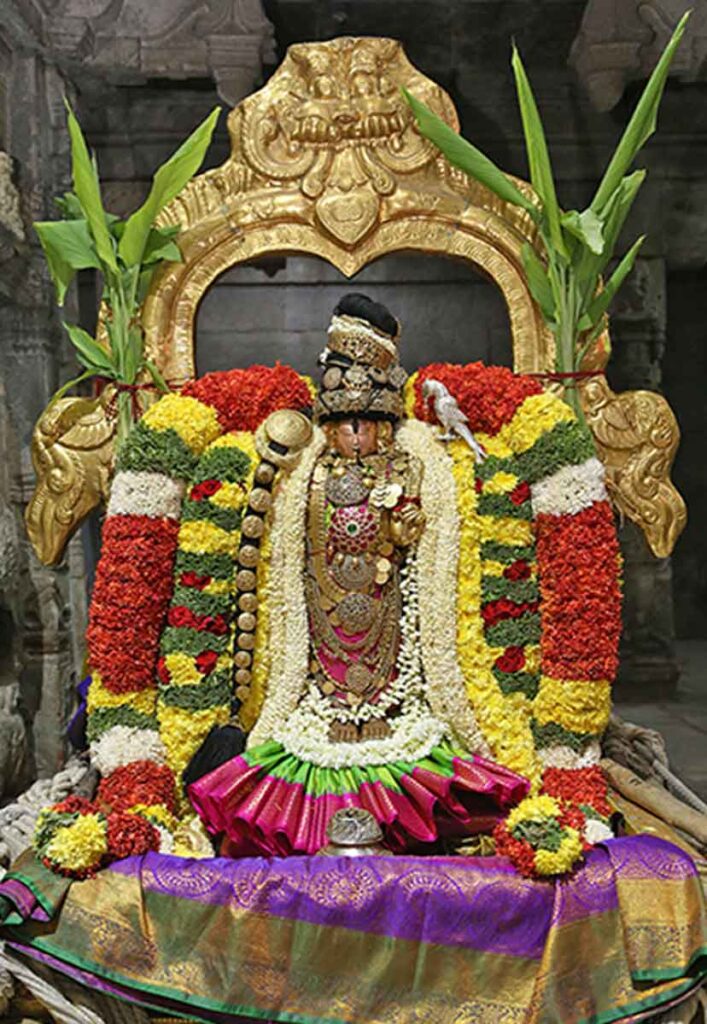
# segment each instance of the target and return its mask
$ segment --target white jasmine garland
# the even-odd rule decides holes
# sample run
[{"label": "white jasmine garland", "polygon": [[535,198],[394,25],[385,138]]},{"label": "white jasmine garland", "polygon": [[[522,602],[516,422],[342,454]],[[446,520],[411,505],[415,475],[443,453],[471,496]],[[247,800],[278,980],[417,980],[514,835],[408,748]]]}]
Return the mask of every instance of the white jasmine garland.
[{"label": "white jasmine garland", "polygon": [[417,567],[419,598],[421,656],[427,696],[434,714],[447,724],[448,731],[470,752],[490,758],[490,749],[478,725],[467,694],[463,675],[457,659],[457,600],[460,533],[456,489],[451,460],[430,425],[410,419],[397,431],[397,439],[403,448],[422,462],[421,506],[426,518],[425,528],[418,544]]},{"label": "white jasmine garland", "polygon": [[538,753],[543,769],[550,767],[578,769],[592,766],[599,763],[601,756],[601,748],[599,740],[591,739],[585,743],[579,752],[568,746],[559,744],[538,748]]},{"label": "white jasmine garland", "polygon": [[181,504],[185,489],[185,482],[161,473],[142,471],[124,471],[117,473],[112,484],[110,498],[107,511],[107,516],[120,515],[140,515],[155,518],[167,517],[178,520],[181,513]]},{"label": "white jasmine garland", "polygon": [[90,754],[91,764],[105,777],[117,768],[138,760],[148,760],[158,764],[164,764],[166,760],[165,748],[157,730],[143,729],[121,725],[115,725],[109,729],[97,740],[90,744]]},{"label": "white jasmine garland", "polygon": [[249,737],[248,746],[252,747],[271,738],[289,721],[306,689],[309,659],[309,631],[304,580],[307,501],[311,476],[318,457],[327,443],[323,430],[315,427],[312,441],[303,452],[297,465],[278,491],[273,511],[271,572],[269,583],[271,628],[269,637],[271,666],[267,692],[259,719]]},{"label": "white jasmine garland", "polygon": [[534,514],[567,515],[574,515],[598,501],[607,500],[604,466],[597,457],[593,457],[580,464],[565,466],[553,474],[542,479],[531,487],[532,503]]}]

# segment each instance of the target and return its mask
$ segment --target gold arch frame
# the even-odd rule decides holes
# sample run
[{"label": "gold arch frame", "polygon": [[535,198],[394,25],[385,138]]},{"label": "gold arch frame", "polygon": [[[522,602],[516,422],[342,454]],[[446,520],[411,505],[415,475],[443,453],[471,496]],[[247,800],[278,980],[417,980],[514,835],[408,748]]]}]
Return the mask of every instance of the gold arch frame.
[{"label": "gold arch frame", "polygon": [[[417,131],[399,91],[405,85],[457,130],[459,121],[449,95],[410,64],[399,42],[390,39],[344,37],[327,42],[294,45],[266,87],[242,101],[228,116],[232,152],[225,164],[194,179],[164,213],[161,221],[179,226],[184,263],[167,265],[155,279],[143,313],[148,353],[168,379],[177,383],[194,375],[194,324],[198,304],[212,282],[228,268],[263,255],[309,254],[321,257],[349,277],[381,255],[413,251],[464,259],[495,282],[503,293],[510,318],[515,369],[519,372],[544,372],[554,368],[554,340],[530,294],[520,255],[524,242],[537,246],[534,225],[523,211],[499,199],[455,169]],[[602,375],[580,384],[583,406],[607,472],[608,484],[618,510],[638,523],[655,555],[668,556],[687,519],[684,503],[670,480],[670,470],[680,435],[675,418],[663,397],[649,392],[613,393]],[[587,357],[586,368],[603,370],[606,361],[605,346]],[[517,182],[531,196],[528,184]]]},{"label": "gold arch frame", "polygon": [[[143,309],[147,353],[173,385],[194,376],[194,323],[199,302],[217,277],[232,266],[265,255],[309,254],[323,258],[349,277],[383,255],[406,252],[437,254],[465,260],[496,283],[505,297],[512,333],[514,368],[520,372],[545,372],[554,369],[554,340],[528,290],[521,257],[523,243],[538,246],[533,222],[521,209],[505,203],[454,168],[418,132],[400,90],[404,85],[457,130],[459,120],[449,95],[410,64],[399,42],[391,39],[345,37],[326,42],[294,45],[266,86],[240,103],[228,116],[231,154],[222,166],[196,177],[161,215],[161,222],[178,226],[183,263],[167,264],[156,274]],[[643,391],[614,394],[602,374],[579,384],[584,410],[606,470],[608,485],[617,508],[641,527],[654,554],[668,556],[686,521],[685,505],[669,478],[679,436],[676,419],[663,397]],[[87,480],[100,473],[102,463],[91,449],[76,446],[44,421],[36,427],[33,446],[41,490],[54,452],[64,468],[53,488],[81,497]],[[26,520],[32,544],[43,562],[56,563],[85,512],[79,499],[69,508],[32,499]],[[587,355],[584,368],[604,370],[606,345]],[[516,184],[532,197],[530,186],[519,180]]]}]

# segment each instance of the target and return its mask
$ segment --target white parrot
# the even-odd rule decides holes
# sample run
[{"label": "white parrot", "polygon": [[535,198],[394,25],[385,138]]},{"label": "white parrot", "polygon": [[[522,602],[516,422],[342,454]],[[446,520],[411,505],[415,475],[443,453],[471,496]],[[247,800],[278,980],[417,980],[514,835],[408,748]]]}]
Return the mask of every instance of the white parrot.
[{"label": "white parrot", "polygon": [[424,399],[432,399],[435,413],[445,432],[438,437],[443,441],[448,441],[457,436],[464,440],[473,451],[477,462],[483,462],[488,454],[475,438],[468,425],[468,418],[461,410],[456,400],[443,383],[434,379],[428,379],[423,382],[422,391]]}]

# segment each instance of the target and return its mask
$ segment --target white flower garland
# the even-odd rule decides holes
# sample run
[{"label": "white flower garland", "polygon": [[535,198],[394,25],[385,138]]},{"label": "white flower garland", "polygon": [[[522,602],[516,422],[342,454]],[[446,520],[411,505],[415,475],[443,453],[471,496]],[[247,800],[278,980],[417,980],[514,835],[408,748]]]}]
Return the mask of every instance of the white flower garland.
[{"label": "white flower garland", "polygon": [[566,745],[558,744],[538,749],[538,755],[544,769],[550,767],[579,769],[598,764],[601,758],[601,745],[599,739],[591,739],[584,744],[581,751],[577,751]]},{"label": "white flower garland", "polygon": [[[470,707],[456,656],[456,601],[459,531],[455,485],[450,461],[428,424],[408,422],[396,433],[401,446],[424,464],[420,502],[428,520],[419,545],[414,585],[412,567],[406,584],[419,596],[419,626],[415,626],[414,654],[403,636],[399,666],[401,671],[400,692],[406,687],[411,697],[422,684],[426,700],[411,700],[394,721],[393,737],[356,743],[330,743],[324,724],[337,716],[326,709],[329,703],[308,683],[309,631],[304,582],[306,519],[310,479],[315,464],[327,441],[320,429],[276,497],[272,531],[272,557],[269,591],[272,627],[270,637],[271,671],[267,694],[259,719],[249,737],[248,746],[253,747],[272,737],[301,759],[332,767],[400,760],[418,760],[449,733],[471,753],[490,754]],[[360,721],[376,717],[374,710],[361,712]],[[411,620],[404,616],[402,626],[406,631]]]},{"label": "white flower garland", "polygon": [[161,473],[144,471],[133,471],[127,470],[117,473],[111,487],[111,493],[107,511],[107,516],[122,515],[135,515],[153,518],[167,517],[178,520],[181,514],[181,504],[185,489],[185,482]]},{"label": "white flower garland", "polygon": [[418,566],[421,650],[427,698],[435,715],[447,724],[449,731],[468,752],[490,757],[490,749],[478,725],[466,692],[464,678],[457,659],[456,646],[457,623],[456,604],[458,585],[459,541],[459,520],[456,490],[451,460],[436,437],[434,428],[422,422],[409,420],[399,429],[396,436],[402,448],[422,462],[421,507],[426,516],[426,524],[418,546]]},{"label": "white flower garland", "polygon": [[117,768],[138,760],[148,760],[158,764],[164,764],[166,759],[165,748],[157,730],[143,729],[122,725],[115,725],[109,729],[97,740],[90,744],[90,755],[91,763],[104,777]]},{"label": "white flower garland", "polygon": [[310,479],[317,459],[327,443],[322,429],[315,428],[312,442],[303,452],[297,465],[278,491],[273,512],[271,569],[269,583],[271,626],[269,641],[271,670],[266,695],[259,719],[249,736],[248,747],[255,746],[274,736],[292,716],[305,690],[309,659],[309,632],[304,579],[306,519]]},{"label": "white flower garland", "polygon": [[598,501],[607,501],[604,466],[595,456],[580,464],[565,466],[553,474],[540,480],[531,487],[533,514],[549,514],[554,516],[567,515],[574,515]]}]

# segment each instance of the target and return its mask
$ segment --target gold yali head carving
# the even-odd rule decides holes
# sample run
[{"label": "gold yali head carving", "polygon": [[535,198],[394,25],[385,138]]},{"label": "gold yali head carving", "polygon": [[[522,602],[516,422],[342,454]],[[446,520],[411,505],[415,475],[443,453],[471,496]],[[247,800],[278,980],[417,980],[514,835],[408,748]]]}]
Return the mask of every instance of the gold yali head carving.
[{"label": "gold yali head carving", "polygon": [[89,400],[82,398],[61,398],[51,403],[40,417],[33,431],[31,453],[37,480],[34,492],[26,510],[25,519],[29,539],[39,560],[46,565],[55,565],[60,562],[69,539],[88,514],[107,498],[113,457],[113,445],[116,428],[115,416],[102,400]]}]

